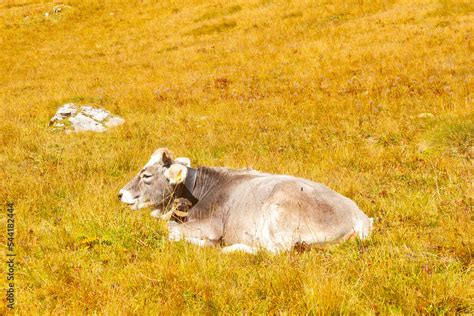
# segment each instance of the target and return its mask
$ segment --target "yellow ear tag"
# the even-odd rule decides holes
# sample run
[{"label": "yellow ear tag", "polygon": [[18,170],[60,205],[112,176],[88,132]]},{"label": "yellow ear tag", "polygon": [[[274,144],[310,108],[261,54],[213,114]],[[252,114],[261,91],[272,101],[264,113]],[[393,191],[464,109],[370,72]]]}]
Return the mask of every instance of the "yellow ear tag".
[{"label": "yellow ear tag", "polygon": [[182,180],[182,170],[179,170],[176,176],[176,180],[175,181],[176,183],[180,183]]}]

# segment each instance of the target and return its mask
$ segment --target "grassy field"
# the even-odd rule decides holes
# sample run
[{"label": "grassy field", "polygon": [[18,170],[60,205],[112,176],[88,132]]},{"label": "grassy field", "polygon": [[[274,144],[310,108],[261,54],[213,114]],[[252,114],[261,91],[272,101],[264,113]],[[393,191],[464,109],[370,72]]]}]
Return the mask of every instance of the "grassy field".
[{"label": "grassy field", "polygon": [[[474,41],[474,1],[363,0],[315,1],[122,1],[67,0],[59,13],[52,12],[58,1],[0,1],[0,151],[1,253],[6,253],[6,201],[14,202],[16,217],[16,313],[20,315],[50,314],[205,314],[290,313],[413,314],[474,313],[473,235]],[[376,218],[374,236],[366,242],[351,242],[299,254],[294,252],[272,255],[262,252],[255,256],[222,253],[216,248],[200,249],[186,243],[168,243],[165,223],[149,217],[149,210],[133,212],[117,201],[116,192],[136,173],[157,147],[168,147],[178,156],[189,156],[194,165],[250,167],[267,172],[296,175],[321,182],[355,200],[368,215]],[[102,134],[87,133],[67,135],[50,130],[47,124],[59,106],[69,101],[103,107],[125,118],[127,123]],[[2,298],[7,285],[2,272]],[[7,310],[2,302],[0,315]]]}]

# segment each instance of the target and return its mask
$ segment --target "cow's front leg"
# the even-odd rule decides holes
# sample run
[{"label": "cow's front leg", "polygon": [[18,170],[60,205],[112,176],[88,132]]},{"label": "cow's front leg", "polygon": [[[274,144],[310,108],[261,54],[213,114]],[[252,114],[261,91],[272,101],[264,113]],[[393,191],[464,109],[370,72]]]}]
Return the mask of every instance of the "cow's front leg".
[{"label": "cow's front leg", "polygon": [[217,233],[210,225],[204,222],[192,221],[180,224],[171,220],[168,225],[169,231],[169,241],[177,241],[184,240],[191,243],[195,244],[199,246],[212,246],[219,245],[222,237],[222,235]]}]

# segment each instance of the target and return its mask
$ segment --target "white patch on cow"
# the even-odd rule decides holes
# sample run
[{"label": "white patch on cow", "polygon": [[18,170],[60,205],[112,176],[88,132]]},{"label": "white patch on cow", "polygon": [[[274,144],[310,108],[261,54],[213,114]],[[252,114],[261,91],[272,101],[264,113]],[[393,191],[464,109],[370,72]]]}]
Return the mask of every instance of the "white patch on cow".
[{"label": "white patch on cow", "polygon": [[269,208],[270,208],[269,213],[269,218],[264,219],[260,236],[259,241],[262,247],[266,248],[271,252],[277,252],[276,241],[272,235],[271,231],[275,230],[275,227],[277,219],[281,210],[278,204],[271,204]]},{"label": "white patch on cow", "polygon": [[183,236],[182,235],[181,231],[179,229],[179,224],[175,222],[171,221],[168,224],[169,233],[168,240],[173,241],[177,241],[181,240]]},{"label": "white patch on cow", "polygon": [[161,217],[161,211],[160,209],[157,209],[153,210],[150,214],[152,217],[160,219]]},{"label": "white patch on cow", "polygon": [[300,218],[297,214],[287,219],[284,226],[281,226],[281,222],[280,218],[283,212],[289,212],[277,203],[269,204],[268,217],[262,219],[261,228],[258,235],[258,244],[272,253],[278,253],[282,251],[291,250],[297,243],[314,244],[323,244],[335,238],[326,232],[321,232],[312,228],[306,221],[304,218]]},{"label": "white patch on cow", "polygon": [[235,245],[228,246],[223,248],[222,251],[223,253],[240,252],[244,252],[246,253],[255,255],[257,253],[257,249],[253,247],[243,244],[233,244]]},{"label": "white patch on cow", "polygon": [[193,237],[192,237],[185,238],[186,241],[198,246],[203,247],[208,245],[210,243],[207,240],[199,238]]},{"label": "white patch on cow", "polygon": [[173,164],[164,172],[164,176],[168,179],[170,184],[176,184],[184,182],[187,176],[188,169],[184,166],[180,164]]},{"label": "white patch on cow", "polygon": [[175,162],[186,166],[189,167],[191,167],[191,162],[189,158],[185,157],[179,157],[175,159]]},{"label": "white patch on cow", "polygon": [[278,203],[274,203],[269,206],[268,214],[269,214],[267,218],[263,218],[263,223],[262,221],[260,232],[258,235],[258,244],[262,247],[273,253],[277,253],[281,251],[286,249],[290,249],[294,241],[294,237],[289,235],[288,231],[282,231],[278,226],[278,220],[284,210]]},{"label": "white patch on cow", "polygon": [[149,161],[145,164],[144,168],[148,167],[149,166],[154,165],[156,163],[161,161],[162,157],[162,152],[158,153],[160,154],[156,154],[152,155],[152,156]]},{"label": "white patch on cow", "polygon": [[153,203],[151,202],[144,202],[142,203],[135,203],[132,207],[133,210],[136,210],[148,207],[153,205]]},{"label": "white patch on cow", "polygon": [[183,240],[183,239],[188,242],[201,247],[213,245],[212,244],[211,240],[195,237],[185,237],[179,227],[181,225],[171,220],[168,224],[169,234],[168,239],[169,241],[173,241],[175,242]]},{"label": "white patch on cow", "polygon": [[118,192],[121,194],[121,202],[131,205],[131,204],[135,204],[136,200],[129,191],[123,189]]}]

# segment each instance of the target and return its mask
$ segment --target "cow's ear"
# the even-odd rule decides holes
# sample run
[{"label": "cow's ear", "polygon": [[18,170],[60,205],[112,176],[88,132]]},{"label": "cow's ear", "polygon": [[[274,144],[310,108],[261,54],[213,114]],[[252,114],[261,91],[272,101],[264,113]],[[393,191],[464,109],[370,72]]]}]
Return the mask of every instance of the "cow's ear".
[{"label": "cow's ear", "polygon": [[170,184],[174,184],[174,185],[182,183],[185,181],[187,174],[187,167],[181,164],[177,163],[172,165],[164,172],[164,176],[169,180]]},{"label": "cow's ear", "polygon": [[187,167],[191,167],[191,163],[189,158],[185,157],[179,157],[175,159],[175,163],[179,163]]},{"label": "cow's ear", "polygon": [[162,150],[161,156],[161,160],[163,164],[164,165],[168,165],[172,163],[172,155],[170,151],[168,149],[164,148],[160,150]]}]

